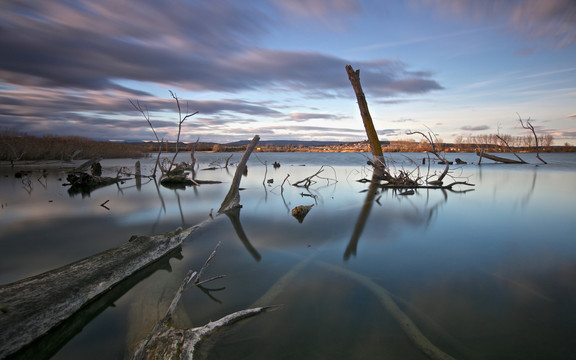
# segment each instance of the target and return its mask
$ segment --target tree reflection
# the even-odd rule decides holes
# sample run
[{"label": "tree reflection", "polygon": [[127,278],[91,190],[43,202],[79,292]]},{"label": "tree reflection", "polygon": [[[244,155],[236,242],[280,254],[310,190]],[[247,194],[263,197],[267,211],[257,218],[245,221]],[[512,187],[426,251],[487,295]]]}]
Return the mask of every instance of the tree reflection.
[{"label": "tree reflection", "polygon": [[242,243],[248,251],[256,261],[261,261],[261,256],[257,250],[253,247],[248,238],[244,230],[240,221],[240,206],[225,212],[226,216],[229,218],[238,237]]},{"label": "tree reflection", "polygon": [[[356,255],[358,244],[367,223],[374,203],[376,202],[380,205],[380,201],[382,194],[390,192],[394,196],[407,202],[410,202],[413,206],[409,213],[405,213],[400,217],[394,217],[402,222],[421,224],[427,227],[431,224],[432,220],[437,213],[439,208],[448,201],[448,192],[459,193],[465,193],[474,189],[461,190],[445,189],[446,188],[434,189],[412,189],[414,191],[405,191],[410,189],[402,189],[388,188],[380,184],[378,179],[371,177],[364,202],[357,219],[349,242],[344,252],[343,258],[346,262],[352,256]],[[417,205],[410,200],[411,196],[422,196],[421,191],[426,191],[426,198],[423,205]],[[443,197],[435,203],[430,203],[430,191],[441,191]],[[385,221],[392,225],[393,219],[380,219],[380,221]],[[400,210],[394,209],[395,214]],[[377,197],[381,189],[381,195]]]}]

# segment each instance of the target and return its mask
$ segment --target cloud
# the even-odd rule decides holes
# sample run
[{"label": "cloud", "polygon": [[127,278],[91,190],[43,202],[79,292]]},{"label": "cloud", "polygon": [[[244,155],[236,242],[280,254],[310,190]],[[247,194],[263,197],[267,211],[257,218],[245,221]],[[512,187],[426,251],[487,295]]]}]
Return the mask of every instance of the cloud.
[{"label": "cloud", "polygon": [[[205,129],[231,131],[230,124],[247,124],[254,118],[300,121],[311,119],[339,119],[320,112],[287,114],[282,110],[286,105],[275,100],[274,94],[293,94],[310,99],[349,98],[353,93],[345,73],[345,65],[350,64],[361,70],[364,90],[375,101],[392,97],[424,93],[443,89],[430,72],[414,70],[406,63],[385,59],[358,61],[314,51],[279,50],[262,47],[261,41],[271,30],[276,20],[285,16],[322,19],[360,13],[363,8],[357,0],[320,0],[287,2],[276,0],[257,0],[253,3],[224,0],[184,2],[137,2],[125,0],[77,1],[73,3],[63,0],[28,2],[5,0],[0,3],[0,119],[3,126],[14,127],[33,134],[54,133],[85,135],[118,138],[121,131],[131,129],[129,136],[150,136],[147,125],[126,100],[141,99],[167,137],[171,133],[169,116],[176,110],[172,99],[155,97],[150,91],[130,88],[130,81],[204,94],[201,98],[183,102],[189,110],[201,113],[186,125],[196,130]],[[254,91],[271,96],[269,103],[238,100],[243,91]],[[207,91],[220,100],[206,99]]]},{"label": "cloud", "polygon": [[481,131],[489,129],[490,127],[486,125],[479,125],[477,126],[462,126],[461,128],[462,130],[471,131]]},{"label": "cloud", "polygon": [[309,113],[303,113],[293,112],[289,114],[289,118],[288,120],[296,122],[304,122],[310,120],[318,119],[325,120],[339,120],[339,117],[335,115],[331,114]]},{"label": "cloud", "polygon": [[576,118],[576,113],[572,114],[571,114],[566,117],[568,118]]},{"label": "cloud", "polygon": [[409,118],[399,118],[401,119],[393,120],[391,121],[394,122],[399,123],[412,122],[416,122],[416,120]]},{"label": "cloud", "polygon": [[[5,50],[0,58],[0,77],[7,83],[14,86],[54,87],[99,90],[109,89],[126,90],[115,83],[115,78],[166,84],[191,90],[238,92],[244,90],[267,88],[291,90],[312,88],[322,90],[342,89],[347,86],[343,66],[354,61],[314,52],[269,50],[256,46],[261,33],[266,33],[266,25],[271,19],[264,11],[252,6],[238,6],[234,1],[193,2],[179,3],[179,7],[153,2],[130,7],[131,2],[105,1],[99,2],[81,1],[73,7],[57,1],[35,3],[25,6],[9,1],[0,6],[0,48]],[[355,64],[365,67],[370,76],[365,84],[383,97],[399,93],[419,93],[442,88],[425,72],[409,72],[405,64],[383,61]],[[320,10],[328,7],[328,2],[314,1],[311,6]],[[354,2],[341,0],[336,9],[347,9]],[[305,3],[294,3],[299,8]]]},{"label": "cloud", "polygon": [[299,26],[312,27],[317,31],[322,28],[339,31],[345,31],[348,27],[352,19],[361,14],[364,11],[361,0],[293,0],[289,1],[281,0],[271,0],[276,8],[279,17],[283,23],[289,23]]},{"label": "cloud", "polygon": [[466,18],[480,21],[498,19],[503,19],[511,25],[514,30],[530,39],[543,40],[557,47],[565,47],[576,42],[576,3],[572,0],[549,0],[545,1],[537,0],[509,1],[493,0],[419,0],[425,4],[432,5],[441,12],[453,14]]}]

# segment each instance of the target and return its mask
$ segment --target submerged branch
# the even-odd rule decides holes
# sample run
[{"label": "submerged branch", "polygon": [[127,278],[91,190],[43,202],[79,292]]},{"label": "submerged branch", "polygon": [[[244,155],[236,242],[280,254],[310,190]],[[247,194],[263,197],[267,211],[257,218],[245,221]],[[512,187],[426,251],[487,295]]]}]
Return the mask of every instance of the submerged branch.
[{"label": "submerged branch", "polygon": [[452,356],[444,352],[430,341],[421,331],[408,315],[402,311],[393,299],[390,293],[384,288],[365,276],[347,269],[327,263],[320,262],[319,264],[323,267],[346,276],[361,284],[373,292],[389,314],[393,317],[414,345],[431,359],[436,360],[456,360]]}]

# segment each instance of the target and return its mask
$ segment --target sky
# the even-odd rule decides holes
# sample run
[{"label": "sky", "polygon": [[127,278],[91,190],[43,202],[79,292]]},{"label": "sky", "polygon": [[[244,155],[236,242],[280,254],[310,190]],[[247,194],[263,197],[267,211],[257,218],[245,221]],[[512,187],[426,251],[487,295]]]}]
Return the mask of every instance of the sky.
[{"label": "sky", "polygon": [[405,1],[353,0],[163,0],[1,0],[0,5],[0,130],[15,130],[33,135],[76,135],[101,140],[152,140],[156,139],[145,118],[130,103],[139,103],[161,139],[175,141],[180,117],[172,92],[179,100],[182,116],[197,112],[182,123],[181,141],[226,142],[251,139],[256,133],[264,140],[307,140],[360,141],[366,138],[356,98],[344,67],[349,64],[360,71],[360,78],[380,140],[410,139],[407,130],[432,132],[443,141],[483,134],[529,135],[517,119],[530,119],[538,134],[552,134],[555,145],[576,144],[576,0],[409,0]]}]

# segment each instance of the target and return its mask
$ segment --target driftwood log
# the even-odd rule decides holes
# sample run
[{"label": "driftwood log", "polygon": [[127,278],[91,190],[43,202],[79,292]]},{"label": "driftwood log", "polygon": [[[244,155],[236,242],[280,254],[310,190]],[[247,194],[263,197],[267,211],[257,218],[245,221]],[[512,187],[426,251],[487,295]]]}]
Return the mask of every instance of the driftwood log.
[{"label": "driftwood log", "polygon": [[[178,249],[186,238],[205,224],[212,221],[212,217],[190,228],[177,230],[153,236],[134,236],[126,244],[33,277],[27,278],[13,283],[0,286],[0,359],[10,356],[38,339],[111,290],[118,284]],[[232,183],[230,190],[221,207],[221,211],[239,206],[239,190],[240,180]],[[254,146],[247,149],[245,154],[246,160],[260,137],[254,136]]]},{"label": "driftwood log", "polygon": [[518,160],[511,159],[505,158],[498,156],[489,154],[482,152],[477,151],[476,154],[481,158],[485,158],[498,162],[512,164],[525,164],[526,162]]},{"label": "driftwood log", "polygon": [[61,323],[83,307],[128,277],[171,252],[179,248],[185,238],[199,227],[195,226],[184,230],[179,230],[150,237],[144,236],[134,237],[124,245],[67,265],[54,270],[0,287],[0,298],[2,309],[0,316],[0,358],[3,358],[19,350]]}]

